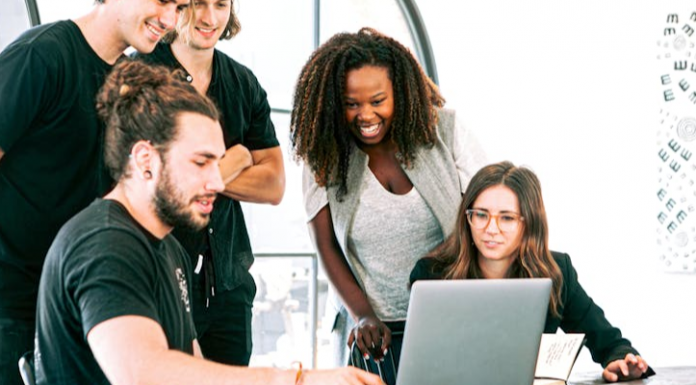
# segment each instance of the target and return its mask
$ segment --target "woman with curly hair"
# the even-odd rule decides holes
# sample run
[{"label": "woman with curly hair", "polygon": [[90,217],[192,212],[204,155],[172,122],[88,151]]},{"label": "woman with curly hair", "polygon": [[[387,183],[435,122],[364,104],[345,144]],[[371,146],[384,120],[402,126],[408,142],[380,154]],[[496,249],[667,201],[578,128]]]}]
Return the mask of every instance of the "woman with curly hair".
[{"label": "woman with curly hair", "polygon": [[559,327],[566,333],[585,333],[587,340],[586,345],[591,352],[593,360],[604,367],[603,378],[607,383],[651,376],[653,371],[617,328],[610,324],[601,308],[594,303],[579,283],[577,274],[567,254],[551,251],[548,246],[548,225],[539,180],[532,171],[524,167],[517,167],[508,161],[486,166],[473,176],[465,193],[458,215],[456,231],[443,244],[417,263],[411,274],[410,281],[433,279],[492,279],[515,278],[550,278],[553,283],[544,333],[555,333]]},{"label": "woman with curly hair", "polygon": [[470,133],[456,123],[454,111],[442,109],[444,100],[435,84],[429,79],[408,49],[395,40],[368,27],[356,33],[341,33],[334,36],[316,50],[303,68],[296,86],[291,122],[291,139],[296,158],[305,162],[304,197],[311,235],[334,290],[330,299],[337,314],[333,325],[336,365],[346,365],[347,344],[355,342],[364,357],[380,360],[391,344],[396,364],[401,345],[396,332],[403,329],[409,299],[408,276],[416,261],[436,246],[453,231],[461,195],[469,179],[484,162],[484,156]]}]

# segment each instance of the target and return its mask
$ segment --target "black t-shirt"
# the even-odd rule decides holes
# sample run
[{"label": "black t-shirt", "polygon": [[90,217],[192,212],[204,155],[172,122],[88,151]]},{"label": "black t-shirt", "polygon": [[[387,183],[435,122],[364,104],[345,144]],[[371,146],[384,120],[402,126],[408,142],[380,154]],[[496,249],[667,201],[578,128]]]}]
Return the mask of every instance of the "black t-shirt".
[{"label": "black t-shirt", "polygon": [[[216,49],[214,53],[212,79],[208,89],[207,96],[216,103],[221,113],[221,120],[226,148],[241,143],[251,151],[271,148],[279,145],[270,116],[271,110],[267,100],[267,95],[252,72],[246,67]],[[240,203],[221,194],[216,200],[208,227],[200,232],[194,233],[179,229],[174,229],[174,234],[194,260],[206,250],[209,240],[214,263],[216,283],[218,290],[232,290],[241,284],[244,275],[253,262],[253,258],[249,238]],[[192,78],[177,60],[168,44],[159,44],[154,51],[149,55],[135,54],[136,57],[148,63],[164,65],[170,68],[182,70],[187,81],[191,82]]]},{"label": "black t-shirt", "polygon": [[96,114],[95,97],[111,67],[92,50],[76,24],[71,21],[62,21],[29,29],[0,54],[0,147],[5,153],[0,162],[0,293],[0,318],[5,316],[30,319],[35,317],[36,295],[42,264],[49,246],[60,227],[71,217],[105,192],[109,182],[102,166],[102,141],[104,126]]},{"label": "black t-shirt", "polygon": [[107,384],[108,382],[93,355],[87,341],[88,331],[102,322],[119,316],[136,315],[150,318],[162,326],[170,348],[193,354],[193,341],[196,337],[189,302],[190,286],[186,278],[190,276],[190,266],[185,251],[171,234],[160,241],[138,224],[121,204],[115,201],[99,199],[65,224],[57,236],[47,256],[41,281],[37,310],[36,361],[37,384]]}]

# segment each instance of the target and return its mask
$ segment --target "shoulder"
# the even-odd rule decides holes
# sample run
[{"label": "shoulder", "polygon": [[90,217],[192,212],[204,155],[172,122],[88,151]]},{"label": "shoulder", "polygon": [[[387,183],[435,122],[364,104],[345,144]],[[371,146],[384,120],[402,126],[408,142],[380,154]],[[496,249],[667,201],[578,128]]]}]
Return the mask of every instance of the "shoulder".
[{"label": "shoulder", "polygon": [[555,251],[551,251],[552,256],[562,273],[565,282],[569,279],[575,279],[574,276],[576,275],[570,256],[566,253]]},{"label": "shoulder", "polygon": [[438,128],[445,127],[453,127],[455,121],[456,115],[456,111],[452,109],[444,108],[438,108],[438,117],[439,119],[438,124]]},{"label": "shoulder", "polygon": [[451,134],[454,130],[456,119],[456,114],[455,110],[443,108],[438,108],[438,119],[437,130],[442,134]]},{"label": "shoulder", "polygon": [[71,46],[76,40],[81,39],[81,34],[78,27],[72,21],[60,21],[34,27],[26,31],[4,49],[1,56],[7,56],[19,51],[27,59],[34,57],[39,57],[50,63],[63,53],[68,53]]},{"label": "shoulder", "polygon": [[578,277],[569,255],[561,252],[551,251],[553,257],[561,272],[562,276],[562,288],[563,297],[567,298],[568,295],[576,290],[579,285]]},{"label": "shoulder", "polygon": [[27,44],[64,43],[64,39],[82,35],[79,29],[74,22],[68,20],[64,20],[51,23],[40,25],[29,29],[22,34],[20,36],[15,42]]},{"label": "shoulder", "polygon": [[557,264],[562,271],[572,266],[571,260],[568,254],[566,253],[555,251],[551,251],[552,256]]},{"label": "shoulder", "polygon": [[303,202],[307,219],[308,222],[312,220],[324,206],[328,205],[328,196],[326,188],[319,186],[316,181],[314,173],[310,170],[309,166],[305,164],[303,168],[302,179]]},{"label": "shoulder", "polygon": [[248,86],[261,88],[257,78],[251,69],[237,61],[217,48],[215,51],[215,63],[219,70],[218,73],[222,79],[228,79],[232,78]]},{"label": "shoulder", "polygon": [[215,49],[214,58],[215,62],[223,68],[231,69],[236,72],[245,74],[253,76],[253,72],[247,67],[234,59],[230,56],[223,52],[218,49]]},{"label": "shoulder", "polygon": [[148,64],[155,65],[164,65],[168,67],[174,67],[178,66],[178,62],[173,55],[169,44],[160,42],[156,45],[154,50],[150,53],[144,54],[136,51],[130,55],[134,59],[140,60]]},{"label": "shoulder", "polygon": [[437,130],[438,136],[445,144],[447,148],[453,148],[453,144],[455,140],[456,115],[455,111],[450,109],[440,108],[438,111],[438,123],[436,128]]},{"label": "shoulder", "polygon": [[[97,248],[94,250],[112,251],[116,249],[141,249],[148,246],[147,236],[134,223],[123,206],[113,201],[99,199],[76,215],[65,224],[56,238],[66,249],[74,249],[80,247]],[[104,245],[110,245],[106,249]]]},{"label": "shoulder", "polygon": [[410,277],[410,282],[411,284],[419,280],[435,280],[442,279],[443,272],[441,266],[435,258],[427,257],[425,258],[421,258],[415,265],[411,272]]}]

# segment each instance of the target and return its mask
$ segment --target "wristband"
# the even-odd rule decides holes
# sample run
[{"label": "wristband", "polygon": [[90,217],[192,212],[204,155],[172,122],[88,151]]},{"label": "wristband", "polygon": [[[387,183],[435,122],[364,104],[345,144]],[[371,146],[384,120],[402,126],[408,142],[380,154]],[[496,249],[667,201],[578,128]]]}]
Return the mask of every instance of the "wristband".
[{"label": "wristband", "polygon": [[303,374],[303,366],[301,362],[297,361],[293,362],[293,365],[297,364],[298,365],[297,374],[296,372],[295,383],[293,384],[297,385],[300,384],[300,380]]}]

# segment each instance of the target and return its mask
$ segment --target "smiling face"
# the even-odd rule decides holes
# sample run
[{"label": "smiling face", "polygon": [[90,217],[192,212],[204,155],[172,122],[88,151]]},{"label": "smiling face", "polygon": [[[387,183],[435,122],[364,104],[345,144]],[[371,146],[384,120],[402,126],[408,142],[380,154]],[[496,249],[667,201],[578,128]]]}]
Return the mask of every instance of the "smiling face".
[{"label": "smiling face", "polygon": [[389,131],[394,111],[393,88],[387,68],[368,65],[357,69],[348,71],[346,75],[346,83],[344,99],[346,119],[350,127],[351,132],[360,144],[369,146],[381,143]]},{"label": "smiling face", "polygon": [[[524,229],[524,222],[518,221],[514,230],[502,232],[498,226],[499,221],[508,220],[519,215],[520,211],[518,197],[511,189],[503,185],[496,185],[483,190],[472,204],[471,209],[486,212],[490,215],[499,216],[498,220],[491,218],[486,227],[479,230],[471,225],[472,238],[478,250],[478,263],[485,276],[489,278],[502,278],[501,273],[504,274],[512,263],[520,246]],[[512,214],[507,216],[504,214]]]},{"label": "smiling face", "polygon": [[180,113],[176,120],[178,129],[177,137],[171,144],[162,161],[162,165],[153,200],[157,215],[164,224],[173,227],[184,227],[195,230],[203,229],[208,223],[216,195],[224,189],[219,167],[219,160],[226,153],[220,123],[197,113]]},{"label": "smiling face", "polygon": [[186,30],[182,32],[186,35],[185,40],[190,47],[201,50],[213,49],[225,30],[231,17],[232,5],[230,0],[192,0],[193,11],[191,15],[191,19],[185,26]]},{"label": "smiling face", "polygon": [[189,4],[190,0],[120,0],[118,13],[116,22],[122,39],[126,46],[131,46],[141,53],[148,53],[154,50],[155,46],[164,35],[175,28],[179,15]]}]

